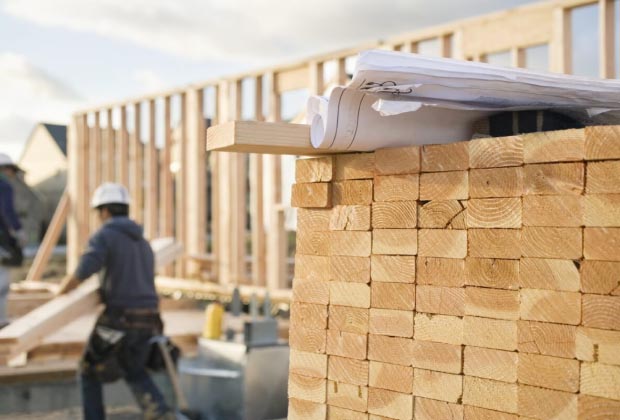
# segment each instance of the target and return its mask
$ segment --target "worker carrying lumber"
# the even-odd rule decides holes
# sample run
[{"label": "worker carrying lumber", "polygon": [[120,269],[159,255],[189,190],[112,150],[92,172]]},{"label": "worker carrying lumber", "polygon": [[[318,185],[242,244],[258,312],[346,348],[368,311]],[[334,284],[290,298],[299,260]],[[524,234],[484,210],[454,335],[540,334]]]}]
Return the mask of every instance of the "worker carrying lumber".
[{"label": "worker carrying lumber", "polygon": [[100,292],[105,309],[96,322],[80,364],[80,381],[84,418],[88,420],[105,419],[102,384],[123,378],[128,384],[144,414],[145,419],[176,419],[174,412],[167,406],[161,393],[148,374],[146,366],[151,351],[150,338],[163,334],[163,327],[158,308],[159,302],[154,280],[154,257],[152,249],[143,236],[143,228],[128,218],[130,199],[127,189],[120,184],[104,183],[95,190],[90,207],[96,210],[103,225],[91,238],[74,274],[66,278],[61,284],[59,293],[65,293],[74,288],[82,281],[103,270]]},{"label": "worker carrying lumber", "polygon": [[16,176],[20,169],[7,154],[0,153],[0,329],[9,323],[7,312],[7,301],[10,288],[10,274],[9,267],[22,265],[22,248],[25,242],[25,234],[15,209],[14,204],[14,195],[13,188],[10,182]]}]

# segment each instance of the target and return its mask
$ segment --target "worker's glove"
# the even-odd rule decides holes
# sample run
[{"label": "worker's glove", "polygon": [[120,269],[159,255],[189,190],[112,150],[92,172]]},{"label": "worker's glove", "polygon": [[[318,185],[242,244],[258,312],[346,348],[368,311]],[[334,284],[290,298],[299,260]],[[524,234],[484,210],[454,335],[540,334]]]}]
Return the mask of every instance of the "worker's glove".
[{"label": "worker's glove", "polygon": [[27,244],[27,235],[24,229],[19,229],[21,230],[15,231],[14,235],[21,249],[22,248]]}]

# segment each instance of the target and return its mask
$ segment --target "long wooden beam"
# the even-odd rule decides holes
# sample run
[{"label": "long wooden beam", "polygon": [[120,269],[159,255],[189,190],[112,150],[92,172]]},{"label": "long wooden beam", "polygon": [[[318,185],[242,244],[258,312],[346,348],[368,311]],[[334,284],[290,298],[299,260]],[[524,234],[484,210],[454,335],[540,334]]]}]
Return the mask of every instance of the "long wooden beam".
[{"label": "long wooden beam", "polygon": [[[0,331],[0,359],[6,360],[15,355],[29,351],[38,345],[44,337],[54,332],[70,321],[96,308],[100,301],[99,289],[100,285],[99,279],[94,276],[84,282],[77,288],[64,295],[57,297],[15,321]],[[182,254],[184,248],[171,239],[158,239],[151,242],[154,253],[156,267],[166,265]]]},{"label": "long wooden beam", "polygon": [[28,281],[35,281],[40,280],[50,258],[53,250],[56,245],[66,223],[70,205],[69,193],[66,189],[62,195],[43,240],[32,264],[28,272],[26,279]]},{"label": "long wooden beam", "polygon": [[308,125],[277,122],[233,121],[213,126],[207,130],[207,150],[214,151],[251,153],[298,155],[320,155],[333,153],[333,151],[313,148],[310,142],[310,129]]}]

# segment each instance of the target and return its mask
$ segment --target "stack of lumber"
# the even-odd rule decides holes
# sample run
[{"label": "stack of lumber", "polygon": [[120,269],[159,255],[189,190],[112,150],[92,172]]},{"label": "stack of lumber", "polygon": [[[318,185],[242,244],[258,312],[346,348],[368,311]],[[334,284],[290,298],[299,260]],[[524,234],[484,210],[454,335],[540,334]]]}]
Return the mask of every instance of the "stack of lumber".
[{"label": "stack of lumber", "polygon": [[405,419],[427,420],[450,419],[484,420],[620,419],[620,127],[589,127],[585,129],[486,139],[442,145],[379,150],[373,153],[330,156],[298,160],[291,202],[299,208],[297,246],[290,333],[289,419]]}]

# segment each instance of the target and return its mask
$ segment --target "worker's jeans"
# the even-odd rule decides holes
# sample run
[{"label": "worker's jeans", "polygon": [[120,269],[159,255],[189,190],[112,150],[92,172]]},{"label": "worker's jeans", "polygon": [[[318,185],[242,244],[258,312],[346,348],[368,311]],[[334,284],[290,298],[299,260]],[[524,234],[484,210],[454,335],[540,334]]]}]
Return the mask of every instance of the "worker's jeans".
[{"label": "worker's jeans", "polygon": [[7,304],[8,296],[10,289],[10,272],[8,268],[0,265],[0,326],[8,322],[7,308]]},{"label": "worker's jeans", "polygon": [[[106,312],[99,318],[95,330],[89,339],[86,351],[81,366],[80,384],[81,388],[84,420],[94,420],[105,419],[105,410],[103,400],[103,381],[108,382],[122,377],[126,381],[143,413],[144,419],[174,419],[175,417],[167,406],[162,395],[146,370],[146,366],[150,351],[149,339],[154,335],[149,329],[131,328],[123,328],[122,316],[115,319]],[[119,344],[110,348],[96,335],[97,327],[110,327],[122,331],[124,335]]]}]

